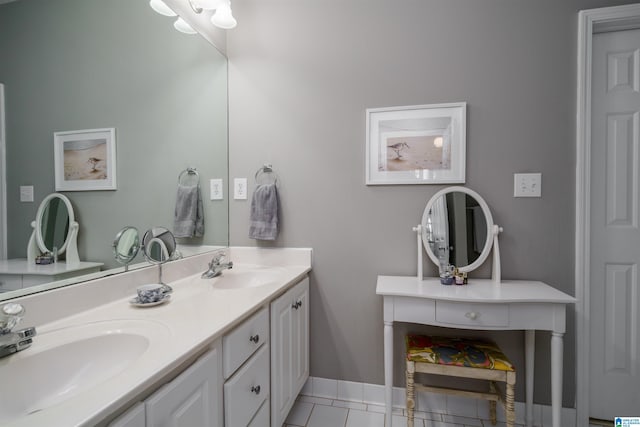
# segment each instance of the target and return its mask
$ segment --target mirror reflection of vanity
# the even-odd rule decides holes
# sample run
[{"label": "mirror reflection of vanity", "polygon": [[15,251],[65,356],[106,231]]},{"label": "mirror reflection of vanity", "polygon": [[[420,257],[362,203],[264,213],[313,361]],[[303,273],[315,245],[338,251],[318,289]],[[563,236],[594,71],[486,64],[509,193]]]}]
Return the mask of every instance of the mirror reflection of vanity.
[{"label": "mirror reflection of vanity", "polygon": [[[427,203],[420,224],[416,227],[418,270],[417,276],[378,276],[375,293],[383,297],[386,424],[391,425],[394,377],[394,322],[401,322],[467,330],[524,330],[524,351],[526,362],[524,368],[517,372],[518,382],[525,382],[525,424],[529,427],[533,425],[533,405],[535,353],[535,334],[537,330],[549,332],[551,344],[550,360],[551,374],[552,426],[561,426],[563,362],[563,337],[566,327],[566,305],[575,303],[575,298],[537,280],[505,280],[501,279],[498,236],[502,229],[494,223],[489,206],[479,194],[465,187],[447,187],[435,194]],[[486,261],[493,250],[492,278],[468,277],[468,283],[456,284],[442,274],[453,270],[465,274],[472,273]],[[439,277],[423,277],[423,248],[437,269]]]},{"label": "mirror reflection of vanity", "polygon": [[58,193],[52,193],[43,200],[38,209],[35,220],[31,224],[33,230],[27,248],[27,258],[0,260],[0,292],[16,290],[49,282],[66,279],[70,277],[98,272],[104,263],[94,262],[81,262],[78,255],[77,240],[79,225],[75,220],[73,207],[67,197]]},{"label": "mirror reflection of vanity", "polygon": [[[187,167],[197,168],[204,189],[209,179],[220,178],[227,181],[227,58],[200,36],[178,33],[168,21],[150,8],[148,0],[20,0],[0,4],[0,55],[7,61],[0,61],[0,83],[4,84],[7,143],[7,258],[24,258],[32,232],[31,223],[42,200],[54,191],[54,132],[111,127],[116,129],[117,190],[64,192],[74,206],[75,221],[79,223],[77,242],[79,260],[89,260],[104,264],[104,274],[116,274],[125,270],[113,256],[112,242],[117,232],[127,225],[144,230],[155,224],[173,225],[177,176]],[[178,240],[180,251],[185,256],[228,245],[228,199],[211,201],[203,191],[205,233],[202,238]],[[20,201],[18,188],[24,185],[34,186],[34,203]],[[132,253],[128,268],[149,267],[140,254]],[[24,294],[27,290],[0,293],[0,300]]]}]

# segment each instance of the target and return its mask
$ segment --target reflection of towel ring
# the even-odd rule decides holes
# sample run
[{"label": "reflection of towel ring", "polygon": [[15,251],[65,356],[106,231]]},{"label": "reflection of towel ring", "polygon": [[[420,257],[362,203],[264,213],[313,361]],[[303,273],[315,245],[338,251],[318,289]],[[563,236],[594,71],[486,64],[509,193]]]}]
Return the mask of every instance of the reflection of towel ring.
[{"label": "reflection of towel ring", "polygon": [[278,187],[279,181],[278,177],[273,168],[271,164],[265,164],[256,171],[254,178],[257,184],[261,184],[258,179],[262,177],[270,178],[270,182],[265,183],[268,184],[274,184]]},{"label": "reflection of towel ring", "polygon": [[194,167],[188,167],[180,173],[178,179],[178,183],[180,184],[182,183],[182,179],[185,174],[189,177],[190,176],[195,176],[197,180],[197,184],[199,185],[199,174],[196,168]]}]

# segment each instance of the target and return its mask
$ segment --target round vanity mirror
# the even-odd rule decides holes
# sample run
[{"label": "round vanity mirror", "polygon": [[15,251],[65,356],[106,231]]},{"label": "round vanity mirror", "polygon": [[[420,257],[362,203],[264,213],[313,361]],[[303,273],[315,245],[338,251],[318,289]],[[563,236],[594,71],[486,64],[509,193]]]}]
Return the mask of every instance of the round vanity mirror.
[{"label": "round vanity mirror", "polygon": [[114,258],[120,263],[126,266],[137,256],[140,246],[139,234],[137,229],[131,226],[127,226],[118,232],[113,242]]},{"label": "round vanity mirror", "polygon": [[60,193],[52,193],[45,197],[38,209],[35,220],[31,224],[33,231],[27,247],[27,258],[29,263],[35,262],[36,258],[42,254],[49,253],[60,256],[64,253],[67,264],[80,263],[77,248],[77,236],[79,225],[75,220],[73,208],[68,198]]},{"label": "round vanity mirror", "polygon": [[174,235],[167,228],[161,227],[155,227],[146,231],[143,237],[142,244],[144,256],[150,262],[156,264],[161,264],[174,258],[176,254],[176,241]]},{"label": "round vanity mirror", "polygon": [[41,251],[46,252],[54,252],[54,247],[60,254],[66,249],[68,240],[71,230],[71,225],[74,221],[74,211],[68,198],[61,194],[54,193],[47,196],[40,205],[36,217],[36,240]]},{"label": "round vanity mirror", "polygon": [[423,243],[430,259],[439,266],[441,271],[449,266],[454,266],[461,272],[469,272],[479,267],[487,258],[492,248],[495,229],[492,216],[489,207],[482,197],[472,190],[464,187],[450,187],[440,191],[433,196],[427,204],[423,214],[421,226]]}]

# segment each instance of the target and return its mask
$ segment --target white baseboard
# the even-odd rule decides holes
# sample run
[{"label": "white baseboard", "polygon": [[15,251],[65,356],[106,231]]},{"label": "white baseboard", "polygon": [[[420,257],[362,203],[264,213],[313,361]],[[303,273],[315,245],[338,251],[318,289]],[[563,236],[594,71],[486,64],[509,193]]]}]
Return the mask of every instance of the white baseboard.
[{"label": "white baseboard", "polygon": [[[300,393],[303,395],[321,398],[384,406],[384,386],[373,384],[327,379],[316,377],[310,377]],[[477,418],[485,420],[489,420],[489,411],[487,402],[475,399],[425,392],[417,392],[416,411],[436,413],[465,417]],[[551,405],[534,404],[534,427],[547,427],[552,425]],[[393,394],[393,404],[394,410],[405,411],[405,388],[394,387]],[[566,427],[576,427],[576,408],[562,408],[562,417],[561,426]],[[524,418],[525,406],[524,402],[516,402],[516,424],[524,425]],[[499,410],[497,414],[498,421],[504,422],[504,412]]]}]

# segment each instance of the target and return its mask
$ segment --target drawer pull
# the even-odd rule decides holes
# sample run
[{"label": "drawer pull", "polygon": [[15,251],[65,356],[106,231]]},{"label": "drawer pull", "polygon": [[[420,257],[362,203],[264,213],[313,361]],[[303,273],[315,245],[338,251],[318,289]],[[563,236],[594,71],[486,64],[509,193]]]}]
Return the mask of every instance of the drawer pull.
[{"label": "drawer pull", "polygon": [[292,308],[296,309],[297,311],[302,305],[302,301],[299,300],[297,301],[293,304],[292,303]]},{"label": "drawer pull", "polygon": [[479,316],[479,314],[475,312],[467,312],[464,316],[472,320],[476,320]]},{"label": "drawer pull", "polygon": [[250,336],[249,340],[254,343],[256,344],[258,343],[260,338],[259,339],[259,334],[255,334],[257,335]]},{"label": "drawer pull", "polygon": [[252,386],[251,388],[251,392],[256,393],[254,394],[259,395],[261,389],[260,385],[256,385],[258,386]]}]

